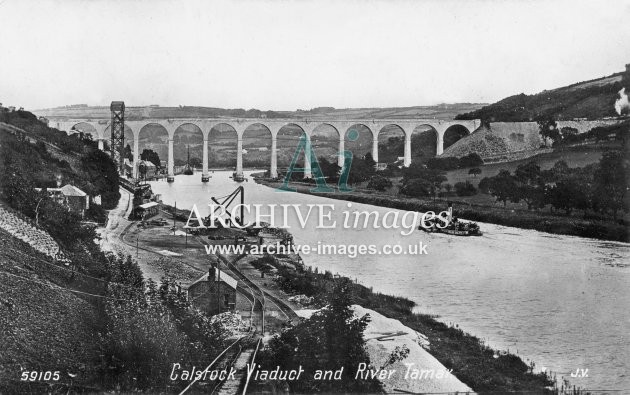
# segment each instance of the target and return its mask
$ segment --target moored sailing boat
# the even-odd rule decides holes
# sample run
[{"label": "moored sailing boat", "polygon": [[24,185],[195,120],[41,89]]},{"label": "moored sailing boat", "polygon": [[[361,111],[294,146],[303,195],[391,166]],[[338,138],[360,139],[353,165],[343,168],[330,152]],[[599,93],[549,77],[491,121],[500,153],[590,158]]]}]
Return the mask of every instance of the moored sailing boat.
[{"label": "moored sailing boat", "polygon": [[193,170],[190,164],[190,157],[189,146],[187,146],[188,151],[187,152],[187,163],[185,168],[183,172],[184,175],[193,175]]}]

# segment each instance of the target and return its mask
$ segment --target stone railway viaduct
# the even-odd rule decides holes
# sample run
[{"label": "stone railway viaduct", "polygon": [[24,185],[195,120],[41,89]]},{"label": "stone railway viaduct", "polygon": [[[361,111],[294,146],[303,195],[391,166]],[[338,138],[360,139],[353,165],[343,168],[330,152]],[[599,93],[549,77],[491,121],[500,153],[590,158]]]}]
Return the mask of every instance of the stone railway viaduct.
[{"label": "stone railway viaduct", "polygon": [[[129,130],[133,136],[133,146],[134,164],[139,162],[139,135],[143,128],[150,125],[158,125],[164,128],[168,134],[168,180],[174,180],[174,168],[173,145],[174,136],[179,127],[186,125],[193,125],[199,128],[203,136],[203,164],[202,181],[208,181],[208,137],[211,130],[220,125],[228,125],[236,131],[237,137],[237,158],[236,173],[241,175],[243,170],[243,136],[246,130],[255,125],[263,126],[269,132],[271,141],[271,154],[270,173],[271,177],[277,177],[277,136],[281,129],[286,126],[298,127],[306,137],[308,143],[314,131],[318,126],[327,125],[331,127],[337,132],[339,139],[339,152],[343,152],[347,132],[358,125],[362,125],[372,132],[372,157],[378,163],[378,135],[384,127],[393,125],[401,129],[405,135],[404,154],[404,165],[408,167],[411,163],[411,136],[414,130],[419,127],[429,127],[433,129],[437,137],[436,155],[442,154],[444,147],[444,136],[449,128],[456,126],[463,126],[469,134],[480,126],[480,120],[446,120],[424,119],[375,119],[325,120],[269,119],[229,119],[223,118],[205,119],[149,119],[125,121],[125,131]],[[50,117],[49,126],[70,133],[80,124],[88,124],[94,127],[99,148],[103,149],[104,141],[109,139],[107,132],[111,122],[104,119],[67,119]],[[310,150],[306,149],[305,154],[305,177],[310,177]],[[338,164],[342,168],[344,164],[343,155],[339,155]],[[138,170],[134,165],[134,178],[136,178]]]}]

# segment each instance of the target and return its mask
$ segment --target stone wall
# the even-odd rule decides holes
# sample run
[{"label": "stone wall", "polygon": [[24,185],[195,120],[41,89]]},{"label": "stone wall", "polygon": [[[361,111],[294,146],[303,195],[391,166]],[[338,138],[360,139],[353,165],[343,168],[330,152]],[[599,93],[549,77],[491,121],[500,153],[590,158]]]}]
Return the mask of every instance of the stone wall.
[{"label": "stone wall", "polygon": [[538,126],[536,122],[528,122],[510,123],[499,122],[491,124],[489,127],[480,128],[470,135],[460,140],[445,150],[442,156],[447,157],[459,157],[464,156],[472,152],[476,152],[482,157],[492,157],[512,152],[527,151],[534,150],[540,148],[542,141],[538,132]]},{"label": "stone wall", "polygon": [[[443,152],[442,157],[461,157],[473,152],[478,153],[483,159],[487,158],[495,162],[497,158],[506,157],[500,161],[513,160],[512,157],[520,159],[540,153],[549,148],[549,144],[545,144],[540,136],[537,122],[496,122],[487,127],[480,128],[470,135],[458,141]],[[596,127],[613,125],[622,121],[613,119],[588,121],[584,120],[562,121],[557,122],[558,128],[569,127],[577,129],[579,133],[584,133]]]},{"label": "stone wall", "polygon": [[36,250],[54,259],[64,263],[70,262],[64,256],[55,240],[46,232],[38,228],[27,220],[21,218],[7,209],[0,207],[0,227],[17,238],[29,244]]},{"label": "stone wall", "polygon": [[621,121],[614,119],[604,119],[602,120],[598,120],[586,121],[588,120],[557,121],[558,128],[569,127],[577,129],[579,134],[587,132],[592,129],[596,127],[615,125]]},{"label": "stone wall", "polygon": [[[189,286],[188,293],[189,301],[197,308],[211,315],[217,314],[220,308],[221,312],[234,311],[237,307],[237,295],[236,291],[223,281],[200,281]],[[227,304],[224,302],[227,296]],[[219,301],[216,300],[218,295]]]}]

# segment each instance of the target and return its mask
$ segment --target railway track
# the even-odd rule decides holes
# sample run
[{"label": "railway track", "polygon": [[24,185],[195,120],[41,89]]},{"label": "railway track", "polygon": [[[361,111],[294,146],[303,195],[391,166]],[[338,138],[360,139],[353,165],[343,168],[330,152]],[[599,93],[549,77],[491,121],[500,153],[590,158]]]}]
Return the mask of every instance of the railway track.
[{"label": "railway track", "polygon": [[220,256],[219,257],[233,273],[239,277],[243,282],[256,289],[259,294],[265,299],[267,304],[274,304],[281,313],[289,320],[298,318],[298,316],[289,305],[257,285],[238,269],[235,263],[247,255],[242,255],[237,257],[234,262],[230,262],[227,258]]},{"label": "railway track", "polygon": [[[217,255],[224,267],[236,278],[241,281],[237,287],[238,292],[248,300],[251,306],[250,315],[250,333],[238,339],[224,349],[205,370],[229,370],[242,358],[254,360],[256,352],[261,345],[259,336],[264,336],[266,327],[265,318],[266,309],[273,306],[289,320],[299,318],[293,309],[284,302],[263,289],[250,279],[239,269],[235,263],[246,255],[237,256],[233,262],[225,256]],[[207,385],[199,384],[195,385],[196,381],[191,382],[180,394],[202,392],[215,394],[233,391],[239,392],[244,380],[232,380],[228,383],[224,380],[220,380],[213,383],[210,391]],[[126,240],[126,236],[132,224],[124,228],[119,237],[123,243],[133,248],[139,248],[148,252],[159,255],[156,251],[137,246]],[[246,338],[258,339],[256,350],[243,344]],[[192,237],[204,246],[204,240],[197,236]],[[184,262],[183,263],[196,269],[198,268]],[[242,367],[237,374],[243,374]]]},{"label": "railway track", "polygon": [[[227,257],[218,254],[219,259],[231,274],[241,280],[237,288],[240,293],[247,298],[251,305],[250,316],[250,334],[239,339],[239,341],[228,346],[220,355],[217,362],[213,361],[212,369],[226,370],[228,371],[233,368],[236,370],[236,380],[220,380],[214,383],[210,391],[206,388],[197,387],[193,388],[194,382],[185,389],[180,395],[185,393],[210,392],[211,394],[234,393],[239,393],[244,380],[241,380],[245,372],[244,366],[237,367],[236,365],[240,358],[249,361],[256,352],[260,346],[260,336],[265,334],[265,312],[267,296],[263,290],[250,280],[233,265]],[[258,338],[256,350],[243,344],[245,338]],[[203,240],[198,237],[194,237],[200,244],[204,244]]]},{"label": "railway track", "polygon": [[[237,347],[232,347],[230,351],[225,355],[222,362],[217,367],[217,369],[222,370],[228,371],[234,368],[235,363],[240,356],[243,350],[242,342],[238,342]],[[218,380],[210,392],[210,394],[217,394],[227,381],[227,376],[226,378]]]},{"label": "railway track", "polygon": [[[208,372],[217,371],[224,371],[229,372],[240,355],[243,349],[244,340],[251,335],[247,335],[245,336],[241,336],[223,350],[204,370]],[[196,393],[208,393],[205,383],[195,385],[200,381],[196,378],[178,394],[180,395]],[[211,383],[211,394],[216,394],[227,379],[227,375],[225,379],[218,379]]]},{"label": "railway track", "polygon": [[[221,261],[234,276],[238,277],[245,286],[250,292],[254,300],[254,305],[253,312],[259,312],[260,334],[264,335],[265,329],[265,319],[266,297],[263,290],[250,280],[231,263],[225,256],[217,255]],[[252,314],[252,324],[254,320],[254,316]]]},{"label": "railway track", "polygon": [[[282,312],[288,320],[290,320],[299,316],[284,302],[262,289],[239,270],[235,263],[246,255],[238,256],[233,261],[222,255],[217,255],[219,259],[225,266],[233,276],[237,277],[243,285],[238,285],[249,292],[248,300],[253,301],[252,306],[252,327],[250,328],[252,334],[256,333],[264,336],[265,332],[265,310],[269,304],[275,305],[278,311]],[[242,394],[245,394],[249,383],[242,377],[245,373],[242,367],[239,371],[241,375],[236,379],[229,383],[224,381],[216,384],[210,393],[225,394],[240,393],[242,385]],[[241,348],[236,356],[229,361],[229,368],[235,366],[239,357],[247,359],[250,363],[254,363],[258,351],[261,346],[261,338],[258,338],[255,350],[248,348],[246,352]],[[260,328],[255,323],[255,311],[259,312],[260,322]],[[203,244],[203,240],[197,239]]]}]

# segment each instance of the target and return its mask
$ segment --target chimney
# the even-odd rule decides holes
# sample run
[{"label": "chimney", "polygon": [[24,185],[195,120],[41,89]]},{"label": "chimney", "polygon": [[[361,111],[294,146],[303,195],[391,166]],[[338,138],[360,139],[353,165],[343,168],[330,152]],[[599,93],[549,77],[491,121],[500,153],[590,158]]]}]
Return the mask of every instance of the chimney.
[{"label": "chimney", "polygon": [[216,270],[214,266],[214,264],[213,263],[209,270],[209,276],[208,281],[214,281],[216,277]]}]

